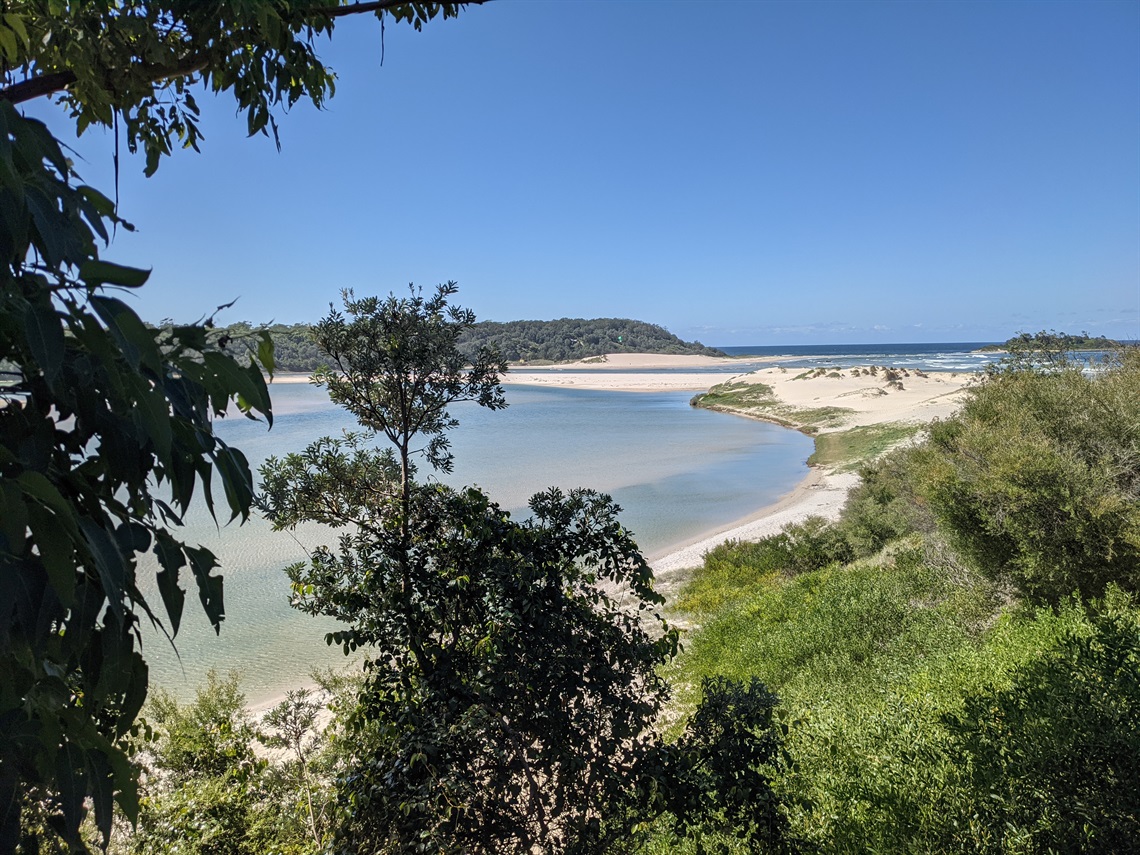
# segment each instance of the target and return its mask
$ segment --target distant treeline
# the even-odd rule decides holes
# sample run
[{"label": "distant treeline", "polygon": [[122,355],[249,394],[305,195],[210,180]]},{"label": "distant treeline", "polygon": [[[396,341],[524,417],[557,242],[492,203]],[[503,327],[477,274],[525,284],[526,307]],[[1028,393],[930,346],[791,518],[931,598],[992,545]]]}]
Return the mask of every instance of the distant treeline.
[{"label": "distant treeline", "polygon": [[1035,334],[1021,333],[1001,344],[987,345],[979,349],[980,352],[997,352],[1001,351],[1018,352],[1029,350],[1060,352],[1111,350],[1121,346],[1120,342],[1101,336],[1092,337],[1086,331],[1077,335],[1062,333],[1041,331]]},{"label": "distant treeline", "polygon": [[[725,356],[723,352],[696,342],[686,342],[657,325],[626,319],[605,318],[601,319],[564,319],[548,321],[479,322],[460,338],[460,349],[470,355],[483,346],[493,347],[509,362],[555,362],[588,358],[616,352],[626,352]],[[287,372],[311,372],[327,361],[309,337],[310,324],[275,324],[268,327],[274,343],[277,370]],[[247,322],[238,322],[217,330],[217,335],[230,346],[241,346],[246,339],[256,344],[250,334],[255,328]]]},{"label": "distant treeline", "polygon": [[699,342],[686,342],[658,325],[627,319],[610,318],[594,319],[563,319],[548,321],[481,322],[466,332],[460,341],[461,350],[472,353],[480,346],[494,347],[509,362],[560,361],[575,360],[618,352],[725,356],[722,351],[705,346]]}]

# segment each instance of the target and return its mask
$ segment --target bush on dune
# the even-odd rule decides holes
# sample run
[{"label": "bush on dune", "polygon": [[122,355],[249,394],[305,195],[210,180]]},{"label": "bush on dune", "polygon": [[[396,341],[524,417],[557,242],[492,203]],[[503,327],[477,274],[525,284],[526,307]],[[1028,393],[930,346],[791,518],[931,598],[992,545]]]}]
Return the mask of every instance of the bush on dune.
[{"label": "bush on dune", "polygon": [[1116,594],[1092,608],[1072,600],[1060,607],[1010,613],[978,641],[963,636],[901,665],[893,675],[879,668],[880,685],[835,687],[824,701],[787,711],[798,718],[788,742],[798,773],[784,781],[786,802],[801,805],[792,818],[793,829],[826,852],[916,852],[1007,853],[1128,851],[1127,840],[1135,840],[1140,793],[1136,786],[1138,691],[1135,668],[1140,647],[1134,602]]},{"label": "bush on dune", "polygon": [[1075,591],[1086,597],[1100,596],[1111,581],[1132,592],[1140,587],[1140,352],[1124,352],[1113,367],[1091,376],[1072,366],[1048,372],[1022,370],[999,372],[978,387],[958,417],[934,426],[928,446],[916,457],[913,480],[949,540],[982,572],[1014,586],[1019,593],[1035,601],[1056,603]]},{"label": "bush on dune", "polygon": [[966,761],[958,764],[961,791],[970,797],[962,817],[974,830],[976,851],[1045,851],[1126,852],[1140,842],[1140,618],[1134,603],[1112,590],[1104,605],[1090,611],[1076,630],[1013,674],[1009,686],[991,687],[968,698],[959,712],[945,719],[951,734],[951,750]]}]

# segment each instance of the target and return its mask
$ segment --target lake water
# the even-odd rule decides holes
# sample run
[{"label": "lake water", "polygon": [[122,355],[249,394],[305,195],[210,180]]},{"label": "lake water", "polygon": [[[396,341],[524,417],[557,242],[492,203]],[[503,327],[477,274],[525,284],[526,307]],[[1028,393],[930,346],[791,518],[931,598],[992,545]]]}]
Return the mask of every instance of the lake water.
[{"label": "lake water", "polygon": [[[809,437],[773,425],[689,407],[690,393],[631,393],[508,386],[506,411],[490,412],[468,404],[452,408],[461,426],[450,434],[457,463],[448,483],[478,485],[505,509],[524,514],[529,495],[549,487],[588,487],[610,494],[623,509],[622,521],[635,535],[644,553],[651,558],[709,531],[736,521],[784,495],[807,474],[806,459],[814,447]],[[300,614],[289,607],[285,565],[305,560],[308,550],[330,539],[327,532],[314,525],[294,532],[272,532],[263,519],[217,529],[203,511],[190,514],[182,539],[209,547],[219,556],[225,581],[226,618],[220,637],[208,626],[194,593],[190,591],[175,653],[158,632],[146,632],[143,649],[151,669],[152,683],[187,697],[211,668],[237,671],[252,703],[307,682],[312,668],[345,664],[339,649],[326,647],[322,636],[336,624]],[[318,437],[354,428],[351,418],[329,403],[323,391],[304,384],[272,386],[275,416],[274,428],[240,418],[223,419],[216,428],[226,441],[242,449],[256,468],[266,457],[299,450]]]}]

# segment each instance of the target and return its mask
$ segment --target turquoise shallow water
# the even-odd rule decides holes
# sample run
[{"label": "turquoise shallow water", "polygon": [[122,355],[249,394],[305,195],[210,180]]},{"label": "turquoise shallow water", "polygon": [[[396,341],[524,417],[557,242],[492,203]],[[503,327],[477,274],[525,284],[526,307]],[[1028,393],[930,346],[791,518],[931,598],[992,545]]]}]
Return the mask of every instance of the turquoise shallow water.
[{"label": "turquoise shallow water", "polygon": [[[785,495],[807,473],[806,460],[813,447],[810,438],[777,426],[689,407],[690,393],[633,393],[541,388],[507,387],[508,410],[493,413],[468,404],[452,409],[461,424],[451,435],[456,462],[449,484],[477,484],[505,509],[524,514],[528,496],[547,487],[588,487],[611,494],[623,509],[622,518],[648,556],[660,554],[707,531],[730,523]],[[262,519],[216,529],[204,510],[191,514],[183,538],[209,547],[218,555],[223,568],[227,617],[220,637],[209,628],[191,592],[175,652],[157,632],[147,631],[144,646],[154,683],[184,696],[192,692],[210,668],[238,671],[251,701],[256,702],[306,682],[312,668],[345,664],[340,651],[326,646],[322,638],[335,624],[296,613],[288,606],[288,584],[281,568],[305,559],[308,549],[328,539],[328,533],[314,526],[291,533],[272,532]],[[351,418],[330,404],[323,391],[302,384],[274,386],[275,425],[269,432],[263,423],[233,418],[218,423],[218,433],[245,452],[255,467],[267,457],[298,450],[315,438],[353,428]]]}]

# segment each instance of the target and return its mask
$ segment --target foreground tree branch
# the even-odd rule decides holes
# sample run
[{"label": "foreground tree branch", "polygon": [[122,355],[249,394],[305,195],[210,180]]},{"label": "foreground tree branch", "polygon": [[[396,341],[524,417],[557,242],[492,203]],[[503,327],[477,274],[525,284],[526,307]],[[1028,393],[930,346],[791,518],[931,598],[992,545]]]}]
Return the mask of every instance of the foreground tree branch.
[{"label": "foreground tree branch", "polygon": [[[425,13],[406,0],[376,0],[372,2],[354,3],[341,6],[315,6],[299,10],[282,21],[288,29],[299,31],[309,27],[321,28],[313,22],[314,18],[327,23],[340,18],[370,13],[391,14],[398,20],[404,19],[412,22],[418,29],[424,20],[429,19],[441,8],[447,16],[451,6],[482,5],[490,0],[468,0],[460,4],[431,4]],[[76,71],[68,69],[39,75],[0,88],[0,100],[18,104],[67,90],[80,80]],[[198,54],[184,62],[171,66],[152,66],[142,71],[142,78],[152,83],[188,76],[206,70],[210,64],[210,58]],[[140,74],[136,69],[133,74]]]}]

